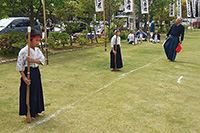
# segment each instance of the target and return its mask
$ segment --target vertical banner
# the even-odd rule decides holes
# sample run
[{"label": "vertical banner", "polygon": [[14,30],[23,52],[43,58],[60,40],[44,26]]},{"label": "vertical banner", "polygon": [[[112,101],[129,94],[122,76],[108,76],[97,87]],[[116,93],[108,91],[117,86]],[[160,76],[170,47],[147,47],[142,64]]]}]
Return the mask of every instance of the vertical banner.
[{"label": "vertical banner", "polygon": [[147,14],[148,12],[148,0],[140,0],[141,2],[141,13],[143,14]]},{"label": "vertical banner", "polygon": [[196,0],[192,0],[192,9],[193,17],[196,17]]},{"label": "vertical banner", "polygon": [[177,0],[177,18],[180,17],[181,19],[182,15],[182,11],[181,4],[181,0]]},{"label": "vertical banner", "polygon": [[124,4],[125,12],[133,12],[133,0],[124,0]]},{"label": "vertical banner", "polygon": [[190,0],[186,0],[187,13],[187,17],[191,17],[191,13]]},{"label": "vertical banner", "polygon": [[96,12],[99,12],[103,11],[103,0],[95,0],[95,8]]},{"label": "vertical banner", "polygon": [[169,17],[174,17],[175,15],[175,4],[174,3],[170,3],[169,8]]},{"label": "vertical banner", "polygon": [[198,0],[198,17],[200,17],[200,0]]}]

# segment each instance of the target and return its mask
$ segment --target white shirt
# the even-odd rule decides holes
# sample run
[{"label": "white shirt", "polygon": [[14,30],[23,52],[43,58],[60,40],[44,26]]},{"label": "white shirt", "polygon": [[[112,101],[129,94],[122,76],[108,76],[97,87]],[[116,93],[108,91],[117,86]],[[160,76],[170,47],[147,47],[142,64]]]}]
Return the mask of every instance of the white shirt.
[{"label": "white shirt", "polygon": [[[113,48],[116,42],[116,35],[114,35],[111,39],[111,48]],[[121,48],[121,42],[120,44],[121,40],[120,36],[118,36],[117,39],[117,45],[120,45]]]},{"label": "white shirt", "polygon": [[157,41],[158,37],[157,39],[157,34],[155,34],[154,39],[154,41]]},{"label": "white shirt", "polygon": [[134,34],[130,33],[128,36],[129,42],[134,41]]},{"label": "white shirt", "polygon": [[140,34],[140,38],[143,38],[143,34]]},{"label": "white shirt", "polygon": [[[23,71],[23,67],[27,67],[27,62],[26,58],[28,55],[28,45],[26,46],[22,49],[20,51],[18,57],[16,69],[18,71]],[[40,61],[43,66],[45,62],[45,58],[43,54],[38,47],[37,48],[36,46],[34,51],[31,47],[30,50],[30,57],[31,57]],[[36,63],[30,63],[30,67],[35,67],[33,68],[40,66]]]}]

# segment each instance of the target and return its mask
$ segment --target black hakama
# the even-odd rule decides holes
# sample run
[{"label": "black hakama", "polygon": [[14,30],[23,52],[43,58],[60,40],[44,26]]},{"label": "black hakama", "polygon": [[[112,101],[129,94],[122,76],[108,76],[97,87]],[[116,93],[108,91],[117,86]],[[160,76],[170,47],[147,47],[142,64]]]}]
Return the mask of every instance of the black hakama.
[{"label": "black hakama", "polygon": [[[116,60],[117,68],[120,69],[118,68],[123,68],[122,58],[121,54],[121,50],[119,45],[117,45],[117,55],[116,53],[117,57]],[[112,50],[111,49],[110,56],[110,68],[115,68],[115,64],[114,60],[115,56]],[[114,49],[116,52],[115,48],[115,44],[114,47]]]},{"label": "black hakama", "polygon": [[176,48],[178,47],[179,43],[179,38],[174,36],[169,36],[166,41],[164,45],[165,52],[167,57],[170,61],[174,61],[176,57],[177,53]]},{"label": "black hakama", "polygon": [[[30,78],[31,82],[30,87],[30,111],[31,117],[35,117],[37,114],[42,112],[43,110],[44,112],[44,105],[43,94],[41,81],[41,77],[39,67],[35,68],[30,68]],[[20,94],[20,102],[19,111],[19,115],[27,115],[26,97],[26,92],[27,86],[25,82],[24,82],[22,78],[21,77]],[[24,73],[27,77],[27,67],[25,67]]]}]

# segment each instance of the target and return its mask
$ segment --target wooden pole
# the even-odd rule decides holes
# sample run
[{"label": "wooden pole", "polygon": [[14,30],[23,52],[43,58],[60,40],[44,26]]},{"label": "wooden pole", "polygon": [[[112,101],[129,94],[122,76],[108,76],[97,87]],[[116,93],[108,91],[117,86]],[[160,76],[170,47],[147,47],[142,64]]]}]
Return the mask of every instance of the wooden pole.
[{"label": "wooden pole", "polygon": [[106,37],[106,30],[105,17],[105,0],[103,0],[103,14],[104,28],[104,39],[105,47],[105,51],[107,51]]},{"label": "wooden pole", "polygon": [[150,8],[149,10],[150,6],[149,0],[148,3],[148,38],[150,42]]},{"label": "wooden pole", "polygon": [[[31,122],[30,107],[30,85],[27,85],[26,99],[27,111],[27,122],[30,123]],[[28,27],[28,56],[30,56],[30,39],[31,27]],[[30,63],[28,60],[27,73],[27,77],[29,81],[30,79]]]},{"label": "wooden pole", "polygon": [[135,21],[135,15],[134,4],[134,0],[133,1],[133,30],[134,32],[136,28]]},{"label": "wooden pole", "polygon": [[46,61],[47,66],[48,64],[48,53],[47,40],[47,35],[46,22],[46,18],[45,5],[45,0],[41,0],[43,5],[43,9],[44,23],[44,28],[45,42],[45,51]]},{"label": "wooden pole", "polygon": [[119,36],[116,36],[116,37],[114,48],[114,52],[115,50],[116,54],[114,54],[114,58],[115,68],[115,72],[117,72],[117,37]]}]

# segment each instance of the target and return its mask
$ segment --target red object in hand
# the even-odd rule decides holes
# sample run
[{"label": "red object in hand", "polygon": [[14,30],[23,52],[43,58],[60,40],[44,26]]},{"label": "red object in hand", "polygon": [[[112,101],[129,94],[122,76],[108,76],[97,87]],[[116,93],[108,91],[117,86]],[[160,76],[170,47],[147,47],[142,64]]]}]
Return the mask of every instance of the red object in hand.
[{"label": "red object in hand", "polygon": [[176,47],[176,52],[178,52],[178,54],[181,50],[182,48],[179,44],[177,48]]}]

